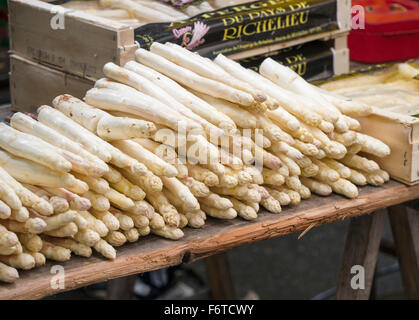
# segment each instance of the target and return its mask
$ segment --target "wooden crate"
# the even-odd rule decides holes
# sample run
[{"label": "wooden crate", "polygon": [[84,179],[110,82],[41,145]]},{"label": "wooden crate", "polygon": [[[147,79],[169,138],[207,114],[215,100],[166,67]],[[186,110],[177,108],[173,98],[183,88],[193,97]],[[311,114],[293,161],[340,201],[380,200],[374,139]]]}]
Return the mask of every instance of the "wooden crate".
[{"label": "wooden crate", "polygon": [[380,158],[369,155],[367,156],[376,161],[382,168],[390,173],[391,177],[408,185],[414,185],[419,183],[419,118],[402,115],[386,111],[382,109],[377,109],[374,115],[358,118],[362,126],[362,132],[377,138],[381,140],[391,147],[391,155],[384,158]]},{"label": "wooden crate", "polygon": [[[9,26],[11,43],[10,45],[11,51],[27,58],[47,64],[66,72],[86,78],[97,79],[103,76],[102,68],[105,63],[111,61],[121,65],[134,58],[134,52],[138,48],[134,41],[134,31],[129,26],[91,15],[36,0],[9,0]],[[62,14],[64,18],[64,29],[53,29],[51,25],[52,18],[58,14]]]},{"label": "wooden crate", "polygon": [[87,91],[95,84],[92,80],[86,79],[65,73],[26,59],[16,55],[11,55],[10,60],[11,65],[10,82],[11,98],[12,108],[14,111],[35,112],[39,106],[45,104],[50,105],[52,101],[57,95],[67,93],[82,99]]}]

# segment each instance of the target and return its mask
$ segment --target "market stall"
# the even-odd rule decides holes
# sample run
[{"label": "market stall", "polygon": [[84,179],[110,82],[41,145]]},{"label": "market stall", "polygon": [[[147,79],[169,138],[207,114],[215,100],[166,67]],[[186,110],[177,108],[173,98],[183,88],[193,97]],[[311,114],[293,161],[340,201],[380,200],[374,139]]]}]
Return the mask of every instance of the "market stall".
[{"label": "market stall", "polygon": [[[405,204],[419,197],[418,67],[412,62],[381,66],[350,74],[347,41],[350,1],[235,1],[226,6],[217,1],[205,1],[178,7],[151,1],[114,0],[104,1],[32,1],[10,0],[11,68],[11,109],[7,109],[0,127],[0,281],[0,299],[34,299],[100,282],[208,258],[207,263],[213,298],[233,298],[227,270],[218,254],[241,245],[297,232],[303,236],[314,227],[352,217],[336,296],[340,299],[369,299],[384,222],[384,210],[388,208],[402,273],[409,296],[415,299],[419,291],[417,216],[405,210]],[[357,293],[349,285],[352,265],[364,266],[366,274],[366,290]],[[52,285],[56,275],[50,271],[58,264],[66,274],[61,286]],[[129,292],[129,286],[118,291]],[[221,274],[227,279],[222,285]]]}]

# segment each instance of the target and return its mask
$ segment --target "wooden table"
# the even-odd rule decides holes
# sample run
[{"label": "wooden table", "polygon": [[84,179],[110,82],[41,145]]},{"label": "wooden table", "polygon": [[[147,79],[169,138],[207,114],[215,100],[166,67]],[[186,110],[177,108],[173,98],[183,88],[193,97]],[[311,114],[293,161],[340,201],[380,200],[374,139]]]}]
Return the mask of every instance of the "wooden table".
[{"label": "wooden table", "polygon": [[303,231],[313,227],[352,217],[368,214],[378,210],[396,205],[419,198],[419,186],[408,187],[392,180],[391,182],[382,187],[365,187],[361,189],[359,199],[349,200],[337,195],[324,198],[315,196],[295,207],[285,208],[281,214],[261,213],[258,219],[252,223],[238,219],[231,221],[221,221],[209,219],[204,229],[199,230],[189,229],[185,230],[185,237],[179,241],[172,241],[150,236],[134,244],[126,245],[118,249],[117,259],[113,261],[107,261],[96,255],[88,259],[73,257],[70,262],[63,263],[65,274],[65,289],[53,290],[50,283],[55,275],[50,273],[51,267],[60,263],[49,262],[44,267],[29,271],[20,271],[20,278],[16,283],[8,285],[0,285],[0,299],[37,299],[60,292],[74,289],[103,281],[177,265],[183,262],[188,263],[220,253],[241,245]]}]

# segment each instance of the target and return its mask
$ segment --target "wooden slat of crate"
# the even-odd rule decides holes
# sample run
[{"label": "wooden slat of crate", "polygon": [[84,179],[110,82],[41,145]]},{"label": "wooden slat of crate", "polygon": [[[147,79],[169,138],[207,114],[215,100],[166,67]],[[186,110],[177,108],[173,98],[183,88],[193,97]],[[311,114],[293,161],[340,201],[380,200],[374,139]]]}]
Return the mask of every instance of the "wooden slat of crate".
[{"label": "wooden slat of crate", "polygon": [[[80,12],[63,8],[35,0],[9,0],[9,24],[11,43],[11,50],[25,57],[46,63],[70,73],[86,78],[98,79],[103,76],[102,70],[104,63],[112,61],[118,64],[122,64],[134,58],[134,53],[137,47],[134,43],[134,36],[133,29],[125,25]],[[57,8],[64,13],[64,29],[54,30],[51,26],[51,20],[57,13]]]},{"label": "wooden slat of crate", "polygon": [[335,195],[326,198],[315,196],[295,207],[288,207],[280,214],[261,212],[257,220],[251,222],[237,219],[228,222],[209,218],[203,230],[185,229],[185,237],[178,241],[172,241],[152,236],[140,240],[136,243],[127,245],[117,249],[117,258],[113,261],[108,261],[95,254],[89,259],[74,257],[69,261],[62,264],[65,272],[65,288],[56,290],[51,287],[51,281],[55,275],[50,272],[51,268],[57,262],[48,262],[46,266],[29,271],[20,271],[20,278],[16,283],[8,285],[4,284],[0,285],[0,299],[38,299],[48,295],[81,287],[94,283],[116,278],[177,265],[183,262],[188,263],[217,254],[238,246],[305,230],[314,226],[318,226],[351,217],[367,214],[386,207],[402,203],[419,197],[419,186],[408,187],[393,181],[381,187],[362,187],[359,198],[351,200]]},{"label": "wooden slat of crate", "polygon": [[358,118],[362,127],[362,132],[379,139],[388,145],[391,149],[391,154],[383,159],[372,155],[367,156],[377,162],[381,168],[389,172],[392,178],[407,184],[412,185],[419,183],[419,119],[414,117],[389,112],[384,109],[376,109],[374,114],[367,117],[362,117]]},{"label": "wooden slat of crate", "polygon": [[60,94],[68,93],[79,98],[83,98],[87,90],[93,87],[95,82],[72,75],[44,66],[40,64],[15,55],[11,55],[10,60],[11,64],[10,83],[12,110],[16,111],[31,112],[35,112],[39,106],[45,104],[50,105],[53,99]]}]

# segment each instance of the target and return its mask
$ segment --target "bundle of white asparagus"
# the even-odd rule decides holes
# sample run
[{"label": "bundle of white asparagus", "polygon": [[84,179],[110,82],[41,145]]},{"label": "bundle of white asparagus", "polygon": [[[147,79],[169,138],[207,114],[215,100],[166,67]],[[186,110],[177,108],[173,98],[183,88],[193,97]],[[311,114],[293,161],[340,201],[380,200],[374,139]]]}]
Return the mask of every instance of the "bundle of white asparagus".
[{"label": "bundle of white asparagus", "polygon": [[196,4],[186,5],[181,8],[177,8],[171,5],[158,0],[102,0],[80,1],[70,1],[62,5],[67,8],[82,11],[99,17],[137,26],[143,24],[155,22],[168,22],[186,20],[201,13],[214,10],[214,7],[210,5],[207,1],[203,1]]},{"label": "bundle of white asparagus", "polygon": [[19,277],[16,269],[29,269],[44,264],[46,259],[65,261],[73,254],[89,257],[94,249],[107,258],[115,259],[115,248],[151,233],[172,240],[182,239],[184,227],[202,228],[207,216],[219,219],[256,219],[260,206],[273,213],[280,213],[283,206],[294,205],[314,194],[326,196],[334,192],[354,199],[358,194],[357,185],[380,185],[389,180],[388,174],[365,156],[370,153],[385,158],[390,152],[389,148],[378,140],[358,132],[361,126],[351,115],[369,115],[370,108],[364,104],[329,94],[309,84],[292,71],[270,59],[263,61],[259,75],[220,55],[213,62],[173,44],[154,43],[149,51],[138,49],[135,60],[122,67],[109,63],[104,66],[105,78],[97,81],[95,87],[88,91],[83,101],[68,95],[57,96],[51,106],[40,106],[36,118],[20,113],[13,114],[9,126],[0,123],[0,281],[13,282]]}]

